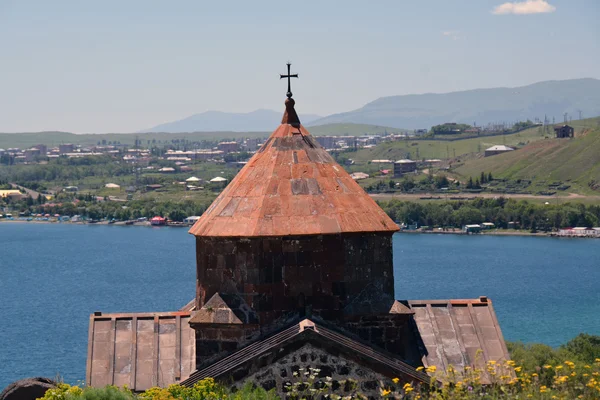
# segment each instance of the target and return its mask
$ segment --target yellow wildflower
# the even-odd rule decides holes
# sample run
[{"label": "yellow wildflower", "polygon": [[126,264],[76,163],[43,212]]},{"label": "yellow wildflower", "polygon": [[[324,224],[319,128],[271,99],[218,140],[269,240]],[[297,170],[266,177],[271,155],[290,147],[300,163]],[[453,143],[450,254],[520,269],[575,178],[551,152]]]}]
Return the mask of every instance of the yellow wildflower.
[{"label": "yellow wildflower", "polygon": [[537,373],[533,373],[532,376],[532,377],[536,377],[539,375]]},{"label": "yellow wildflower", "polygon": [[520,372],[522,369],[522,367],[520,366],[516,367],[513,369],[517,372]]},{"label": "yellow wildflower", "polygon": [[422,366],[420,366],[416,368],[417,371],[421,371],[425,368]]},{"label": "yellow wildflower", "polygon": [[547,387],[543,385],[543,386],[540,387],[540,393],[544,393],[547,392]]},{"label": "yellow wildflower", "polygon": [[550,365],[544,365],[543,368],[546,369],[550,369],[553,367]]},{"label": "yellow wildflower", "polygon": [[556,369],[562,369],[563,368],[562,365],[558,365],[557,367],[556,365]]},{"label": "yellow wildflower", "polygon": [[390,394],[391,392],[391,390],[385,389],[381,389],[381,393],[380,391],[381,396],[386,396]]},{"label": "yellow wildflower", "polygon": [[595,362],[600,363],[600,358],[596,358],[595,361]]},{"label": "yellow wildflower", "polygon": [[438,368],[434,365],[427,367],[426,372],[431,373],[435,373],[437,369]]},{"label": "yellow wildflower", "polygon": [[399,382],[399,378],[394,378],[392,379],[393,383],[397,384]]}]

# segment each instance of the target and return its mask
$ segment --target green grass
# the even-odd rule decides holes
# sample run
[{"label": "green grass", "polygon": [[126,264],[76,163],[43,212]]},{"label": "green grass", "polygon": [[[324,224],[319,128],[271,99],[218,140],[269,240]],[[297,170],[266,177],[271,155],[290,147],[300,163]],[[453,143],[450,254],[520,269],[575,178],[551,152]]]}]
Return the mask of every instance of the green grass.
[{"label": "green grass", "polygon": [[[531,180],[533,189],[545,187],[552,183],[559,182],[572,186],[566,191],[584,194],[600,194],[600,117],[577,121],[573,121],[572,125],[576,130],[576,137],[572,139],[559,139],[553,138],[535,142],[513,152],[490,157],[470,159],[453,171],[462,179],[479,176],[481,171],[490,172],[497,178],[502,178],[512,180],[524,179]],[[594,189],[589,185],[594,181],[599,185]]]},{"label": "green grass", "polygon": [[444,159],[458,157],[470,153],[483,152],[485,149],[494,145],[520,146],[536,141],[543,140],[545,136],[539,127],[535,127],[517,133],[505,135],[491,136],[450,141],[434,140],[405,140],[394,142],[381,144],[371,149],[362,149],[354,153],[350,153],[348,157],[353,159],[358,162],[367,162],[374,159],[386,159],[395,160],[404,158],[419,159]]}]

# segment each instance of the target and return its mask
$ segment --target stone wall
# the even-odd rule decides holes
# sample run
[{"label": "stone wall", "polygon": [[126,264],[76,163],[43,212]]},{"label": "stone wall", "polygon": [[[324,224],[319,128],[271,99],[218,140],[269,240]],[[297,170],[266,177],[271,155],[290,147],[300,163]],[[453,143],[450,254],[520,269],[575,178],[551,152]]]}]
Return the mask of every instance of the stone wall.
[{"label": "stone wall", "polygon": [[[393,269],[391,233],[377,234],[360,233],[355,234],[257,238],[217,238],[197,237],[196,245],[197,257],[197,293],[196,306],[198,310],[216,292],[222,293],[239,294],[258,315],[261,326],[269,323],[292,311],[297,311],[300,316],[318,315],[325,319],[335,319],[352,311],[342,311],[360,297],[364,304],[380,305],[393,300]],[[371,312],[361,308],[361,312]]]},{"label": "stone wall", "polygon": [[[258,365],[253,368],[243,367],[233,373],[236,381],[246,382],[250,381],[268,390],[275,389],[284,399],[295,393],[306,393],[310,399],[313,394],[310,389],[322,389],[328,384],[327,393],[334,393],[343,397],[356,393],[360,393],[374,399],[380,399],[380,388],[393,385],[391,379],[360,365],[340,355],[332,355],[310,344],[306,344],[298,349],[277,360],[272,360],[265,355],[263,365]],[[237,384],[239,388],[243,384]]]}]

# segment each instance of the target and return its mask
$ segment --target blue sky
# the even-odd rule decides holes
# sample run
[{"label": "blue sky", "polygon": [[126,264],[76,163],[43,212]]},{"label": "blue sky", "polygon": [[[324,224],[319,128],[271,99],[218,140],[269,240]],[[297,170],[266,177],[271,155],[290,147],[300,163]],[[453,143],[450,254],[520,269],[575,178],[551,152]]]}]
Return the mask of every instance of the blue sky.
[{"label": "blue sky", "polygon": [[529,0],[523,4],[507,4],[502,0],[308,1],[156,1],[144,0],[60,1],[0,0],[0,132],[59,130],[75,132],[132,132],[208,110],[247,112],[262,108],[282,110],[287,85],[278,79],[289,59],[300,77],[292,86],[299,113],[329,114],[354,109],[381,96],[412,93],[443,92],[484,87],[517,86],[544,80],[590,77],[600,78],[600,0]]}]

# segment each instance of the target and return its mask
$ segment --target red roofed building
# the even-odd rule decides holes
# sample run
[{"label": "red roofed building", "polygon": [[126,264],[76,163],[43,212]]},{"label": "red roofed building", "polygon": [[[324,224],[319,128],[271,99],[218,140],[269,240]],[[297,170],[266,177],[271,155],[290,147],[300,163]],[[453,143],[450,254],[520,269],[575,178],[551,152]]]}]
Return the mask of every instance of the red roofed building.
[{"label": "red roofed building", "polygon": [[151,217],[150,223],[155,226],[166,225],[166,218],[160,216],[156,216],[152,218]]},{"label": "red roofed building", "polygon": [[483,298],[473,300],[397,301],[394,294],[392,236],[399,228],[387,215],[329,155],[300,123],[288,85],[286,108],[281,124],[189,231],[196,237],[196,298],[178,312],[143,314],[96,314],[91,317],[87,377],[88,385],[125,384],[135,390],[178,382],[188,387],[206,376],[237,385],[249,379],[269,389],[274,388],[281,394],[297,368],[320,368],[319,379],[329,377],[335,382],[350,378],[357,380],[360,392],[370,396],[379,396],[380,382],[389,382],[396,377],[405,382],[424,383],[430,378],[416,367],[434,365],[442,370],[453,364],[458,370],[467,365],[485,366],[486,361],[506,359],[508,355],[490,300]]}]

